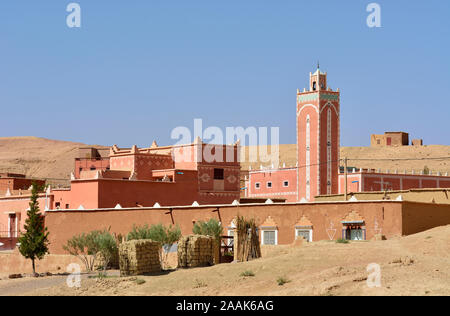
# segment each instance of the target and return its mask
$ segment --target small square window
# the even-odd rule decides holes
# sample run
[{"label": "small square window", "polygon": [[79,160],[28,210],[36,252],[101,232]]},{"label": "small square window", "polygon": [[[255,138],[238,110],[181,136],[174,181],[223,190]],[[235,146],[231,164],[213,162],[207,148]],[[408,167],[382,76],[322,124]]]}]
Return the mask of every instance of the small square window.
[{"label": "small square window", "polygon": [[283,183],[283,187],[289,187],[289,181],[284,181]]},{"label": "small square window", "polygon": [[255,183],[255,187],[256,189],[260,189],[260,183]]},{"label": "small square window", "polygon": [[272,182],[267,182],[267,188],[272,188]]},{"label": "small square window", "polygon": [[223,180],[224,178],[224,169],[219,168],[215,168],[214,171],[214,180]]}]

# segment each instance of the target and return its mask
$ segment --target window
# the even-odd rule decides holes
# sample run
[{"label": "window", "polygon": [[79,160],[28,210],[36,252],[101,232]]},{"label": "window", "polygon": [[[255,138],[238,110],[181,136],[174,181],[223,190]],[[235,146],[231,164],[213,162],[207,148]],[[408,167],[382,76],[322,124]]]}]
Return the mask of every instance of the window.
[{"label": "window", "polygon": [[55,208],[59,209],[60,207],[60,202],[56,202],[55,204]]},{"label": "window", "polygon": [[256,189],[260,189],[260,183],[255,183],[255,187]]},{"label": "window", "polygon": [[223,180],[224,178],[224,169],[216,168],[214,170],[214,180]]},{"label": "window", "polygon": [[263,235],[263,245],[276,245],[277,243],[277,231],[273,230],[264,230],[266,231],[262,231]]},{"label": "window", "polygon": [[296,237],[302,237],[308,242],[312,242],[312,229],[296,229]]},{"label": "window", "polygon": [[70,208],[70,205],[68,204],[65,205],[67,210],[68,209]]},{"label": "window", "polygon": [[267,188],[272,188],[272,182],[267,182]]},{"label": "window", "polygon": [[313,91],[316,91],[316,82],[313,82]]},{"label": "window", "polygon": [[284,181],[283,183],[283,187],[289,187],[289,181]]},{"label": "window", "polygon": [[96,167],[91,167],[90,170],[92,171],[96,170]]}]

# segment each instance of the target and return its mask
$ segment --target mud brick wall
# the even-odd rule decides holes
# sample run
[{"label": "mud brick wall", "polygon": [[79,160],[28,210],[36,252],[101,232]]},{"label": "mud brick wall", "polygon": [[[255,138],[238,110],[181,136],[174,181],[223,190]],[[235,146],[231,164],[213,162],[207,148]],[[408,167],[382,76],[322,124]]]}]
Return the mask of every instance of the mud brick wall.
[{"label": "mud brick wall", "polygon": [[195,235],[190,235],[188,236],[182,237],[178,243],[178,268],[184,268],[197,267],[210,266],[214,264],[214,237]]},{"label": "mud brick wall", "polygon": [[161,247],[160,243],[149,240],[134,240],[125,242],[119,245],[119,255],[120,275],[123,276],[139,275],[161,271],[160,251]]}]

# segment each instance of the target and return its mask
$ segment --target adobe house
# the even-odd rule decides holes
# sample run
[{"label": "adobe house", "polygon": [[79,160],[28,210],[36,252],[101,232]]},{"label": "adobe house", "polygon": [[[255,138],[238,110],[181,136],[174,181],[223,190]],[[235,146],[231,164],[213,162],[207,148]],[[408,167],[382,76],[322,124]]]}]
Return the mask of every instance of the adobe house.
[{"label": "adobe house", "polygon": [[[120,207],[152,206],[156,203],[163,206],[200,204],[217,204],[230,203],[240,198],[240,164],[238,160],[239,144],[229,145],[215,145],[205,144],[198,138],[194,143],[183,145],[160,147],[154,141],[151,147],[139,149],[136,145],[131,148],[120,148],[115,145],[110,148],[108,157],[102,156],[97,164],[92,164],[88,170],[82,169],[77,169],[84,160],[77,160],[76,165],[77,174],[72,174],[71,185],[70,189],[56,189],[51,191],[54,196],[54,202],[51,209],[86,209]],[[210,160],[207,152],[213,152],[216,159]]]},{"label": "adobe house", "polygon": [[385,134],[383,135],[374,135],[376,134],[371,135],[371,146],[374,147],[398,146],[408,146],[409,144],[409,134],[404,132],[385,132]]},{"label": "adobe house", "polygon": [[78,156],[75,160],[75,166],[74,173],[76,178],[79,178],[82,171],[86,171],[99,170],[105,171],[110,169],[110,162],[109,157],[110,149],[101,147],[80,147],[78,150]]},{"label": "adobe house", "polygon": [[[7,250],[15,248],[18,238],[23,230],[29,207],[31,196],[31,190],[11,190],[7,189],[7,192],[0,195],[0,250]],[[53,196],[50,192],[50,187],[44,192],[39,193],[38,198],[39,205],[42,215],[47,210],[52,203]],[[42,179],[40,182],[44,182]]]},{"label": "adobe house", "polygon": [[13,194],[16,190],[17,192],[20,190],[25,191],[29,189],[34,181],[39,185],[45,185],[45,180],[25,178],[27,177],[24,174],[6,173],[0,173],[0,194],[6,194],[9,189],[9,194]]}]

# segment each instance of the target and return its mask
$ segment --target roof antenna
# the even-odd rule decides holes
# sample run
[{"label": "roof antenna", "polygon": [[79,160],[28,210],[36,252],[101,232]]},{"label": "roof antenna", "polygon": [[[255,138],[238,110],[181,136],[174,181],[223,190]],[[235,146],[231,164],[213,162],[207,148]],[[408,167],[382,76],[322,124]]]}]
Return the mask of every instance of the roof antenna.
[{"label": "roof antenna", "polygon": [[318,60],[317,65],[317,69],[320,69],[320,64]]}]

